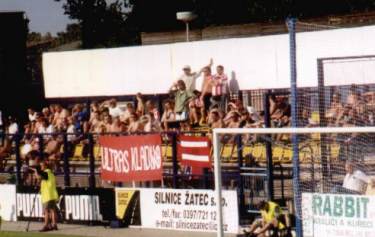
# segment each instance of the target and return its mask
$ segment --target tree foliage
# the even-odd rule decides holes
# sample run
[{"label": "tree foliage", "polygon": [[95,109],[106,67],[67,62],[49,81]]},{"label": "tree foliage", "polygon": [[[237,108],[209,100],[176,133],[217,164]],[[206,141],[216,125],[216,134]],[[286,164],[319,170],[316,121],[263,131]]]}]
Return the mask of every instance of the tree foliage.
[{"label": "tree foliage", "polygon": [[[103,0],[65,0],[63,6],[65,13],[72,19],[77,21],[81,28],[82,36],[83,48],[105,47],[109,47],[127,45],[136,44],[139,38],[137,32],[131,29],[127,24],[126,20],[129,14],[128,7],[130,7],[126,1],[122,0],[109,1]],[[63,0],[54,0],[58,2]]]},{"label": "tree foliage", "polygon": [[165,31],[183,29],[184,25],[176,20],[176,12],[181,11],[193,11],[198,14],[199,18],[192,23],[192,27],[203,27],[215,25],[233,24],[259,22],[266,22],[283,21],[288,17],[293,16],[301,19],[329,15],[355,13],[375,10],[375,0],[316,0],[312,1],[302,0],[235,0],[231,1],[225,0],[108,0],[54,0],[57,1],[64,1],[65,14],[69,15],[70,18],[78,21],[82,31],[82,39],[84,48],[117,46],[139,44],[140,42],[140,32],[145,31]]}]

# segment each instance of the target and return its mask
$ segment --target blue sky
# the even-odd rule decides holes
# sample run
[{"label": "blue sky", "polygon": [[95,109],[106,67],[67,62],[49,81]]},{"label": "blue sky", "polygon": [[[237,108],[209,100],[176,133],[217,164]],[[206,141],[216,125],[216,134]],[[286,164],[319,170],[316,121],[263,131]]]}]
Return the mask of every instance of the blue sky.
[{"label": "blue sky", "polygon": [[69,16],[64,15],[64,11],[62,7],[64,1],[58,2],[53,1],[55,0],[0,0],[0,11],[24,11],[30,21],[29,25],[30,31],[40,32],[43,33],[50,32],[54,35],[58,32],[65,30],[67,24],[73,22],[67,17]]}]

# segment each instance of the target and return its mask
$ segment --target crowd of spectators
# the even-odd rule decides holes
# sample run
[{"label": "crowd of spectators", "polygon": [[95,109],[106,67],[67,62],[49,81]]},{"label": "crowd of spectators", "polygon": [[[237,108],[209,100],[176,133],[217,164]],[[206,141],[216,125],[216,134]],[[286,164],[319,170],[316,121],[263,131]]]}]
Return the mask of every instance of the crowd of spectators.
[{"label": "crowd of spectators", "polygon": [[[58,104],[53,104],[38,111],[31,108],[27,111],[28,123],[21,125],[13,118],[9,117],[5,131],[8,135],[0,147],[0,169],[4,167],[2,160],[10,154],[12,146],[12,135],[21,132],[24,136],[21,142],[22,146],[21,155],[24,159],[33,159],[28,155],[32,151],[40,151],[42,146],[46,157],[53,161],[61,158],[61,146],[64,142],[62,137],[59,133],[67,133],[68,152],[73,153],[75,144],[82,143],[85,147],[88,143],[86,133],[100,134],[107,133],[135,133],[175,131],[191,131],[195,129],[204,129],[208,132],[215,128],[255,128],[264,126],[263,111],[258,111],[253,107],[245,106],[241,99],[233,98],[228,85],[228,78],[222,65],[216,66],[215,71],[212,70],[213,60],[207,65],[195,73],[188,64],[182,68],[182,75],[171,85],[168,98],[162,101],[162,110],[156,101],[144,99],[147,98],[138,92],[133,102],[121,103],[113,99],[100,102],[94,102],[89,105],[83,104],[76,104],[71,107],[64,107]],[[342,103],[339,92],[333,93],[332,101],[326,112],[327,126],[350,126],[373,125],[374,121],[373,107],[375,106],[375,93],[368,92],[361,95],[353,85],[350,90],[346,103]],[[281,127],[290,126],[291,108],[288,96],[281,96],[271,95],[269,99],[270,109],[271,127]],[[301,126],[313,126],[318,124],[312,120],[311,112],[304,108],[301,117]],[[203,81],[201,87],[197,89],[197,79],[203,74]],[[38,134],[45,134],[42,140]]]}]

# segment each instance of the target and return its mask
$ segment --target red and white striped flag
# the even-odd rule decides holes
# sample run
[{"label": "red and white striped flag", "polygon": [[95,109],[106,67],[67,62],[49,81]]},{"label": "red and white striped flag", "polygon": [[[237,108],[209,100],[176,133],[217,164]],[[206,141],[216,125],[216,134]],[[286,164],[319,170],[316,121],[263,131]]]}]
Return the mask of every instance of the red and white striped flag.
[{"label": "red and white striped flag", "polygon": [[207,137],[188,136],[180,135],[180,143],[178,147],[178,156],[179,154],[181,164],[187,166],[206,168],[211,168],[211,161],[210,157],[211,145],[209,138]]}]

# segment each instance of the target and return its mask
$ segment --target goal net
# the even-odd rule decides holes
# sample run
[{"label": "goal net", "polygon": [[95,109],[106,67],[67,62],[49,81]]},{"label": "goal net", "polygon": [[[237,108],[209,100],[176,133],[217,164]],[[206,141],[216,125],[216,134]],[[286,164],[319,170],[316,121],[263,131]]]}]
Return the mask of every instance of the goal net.
[{"label": "goal net", "polygon": [[[357,186],[344,181],[348,172],[359,171],[370,179],[375,173],[375,127],[357,127],[319,127],[311,128],[307,127],[293,128],[263,128],[215,129],[213,133],[215,166],[215,187],[217,196],[220,197],[221,181],[221,174],[220,163],[223,138],[241,136],[242,142],[241,151],[243,155],[242,167],[252,167],[265,168],[266,182],[273,182],[273,194],[263,197],[254,198],[250,193],[266,191],[262,189],[262,185],[258,185],[259,191],[253,185],[253,190],[244,193],[245,204],[255,204],[269,197],[286,208],[288,203],[294,204],[288,210],[303,221],[309,220],[309,216],[303,214],[304,206],[302,202],[303,193],[339,194],[362,195],[373,191],[372,186],[367,184],[367,179]],[[241,173],[247,172],[244,169]],[[268,172],[272,168],[272,173]]]}]

